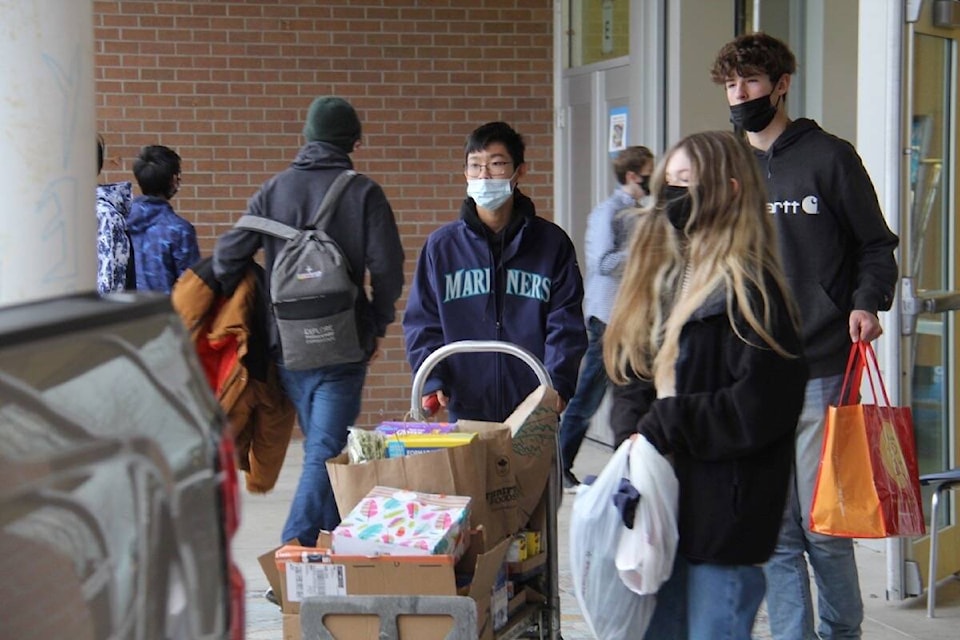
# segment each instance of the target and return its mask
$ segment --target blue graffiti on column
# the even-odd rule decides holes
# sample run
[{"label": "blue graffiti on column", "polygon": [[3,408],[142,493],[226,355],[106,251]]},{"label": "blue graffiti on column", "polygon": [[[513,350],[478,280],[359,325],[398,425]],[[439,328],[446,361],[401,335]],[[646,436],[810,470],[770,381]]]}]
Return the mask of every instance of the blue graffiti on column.
[{"label": "blue graffiti on column", "polygon": [[36,205],[36,213],[45,221],[41,233],[41,243],[45,257],[46,268],[42,278],[43,282],[53,282],[76,277],[78,272],[76,249],[70,231],[77,226],[71,221],[72,205],[78,202],[77,179],[70,177],[63,177],[48,183]]},{"label": "blue graffiti on column", "polygon": [[[35,206],[35,212],[44,222],[42,229],[41,242],[47,266],[41,280],[46,283],[76,278],[78,271],[75,231],[77,226],[76,221],[86,212],[73,210],[83,199],[79,198],[77,177],[69,172],[69,163],[76,141],[78,106],[82,93],[81,60],[80,49],[78,46],[71,60],[64,64],[49,53],[42,54],[44,63],[61,94],[59,128],[61,139],[60,176],[53,176],[43,189]],[[93,200],[91,196],[91,216],[93,209]]]}]

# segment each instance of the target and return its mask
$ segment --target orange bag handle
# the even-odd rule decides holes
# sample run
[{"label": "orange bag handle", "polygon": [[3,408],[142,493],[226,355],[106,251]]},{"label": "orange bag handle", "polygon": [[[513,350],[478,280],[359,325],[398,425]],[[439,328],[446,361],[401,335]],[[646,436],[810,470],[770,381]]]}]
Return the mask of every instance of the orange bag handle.
[{"label": "orange bag handle", "polygon": [[[883,378],[881,374],[877,358],[871,344],[862,341],[857,343],[861,352],[861,358],[863,359],[867,373],[868,380],[876,403],[880,406],[892,407],[889,399]],[[877,384],[882,392],[882,396],[877,395],[872,372],[876,373]],[[880,405],[879,400],[882,397],[884,404]],[[870,367],[871,358],[874,366]]]},{"label": "orange bag handle", "polygon": [[859,345],[862,343],[858,342],[852,344],[842,383],[838,406],[859,404],[859,391],[862,381],[862,376],[864,368],[864,362]]},{"label": "orange bag handle", "polygon": [[[852,405],[859,404],[858,395],[862,380],[864,370],[866,370],[868,381],[875,403],[879,406],[891,406],[875,352],[869,342],[859,341],[852,345],[840,393],[840,405]],[[876,393],[878,386],[881,392],[880,396]],[[882,397],[884,404],[879,404]]]}]

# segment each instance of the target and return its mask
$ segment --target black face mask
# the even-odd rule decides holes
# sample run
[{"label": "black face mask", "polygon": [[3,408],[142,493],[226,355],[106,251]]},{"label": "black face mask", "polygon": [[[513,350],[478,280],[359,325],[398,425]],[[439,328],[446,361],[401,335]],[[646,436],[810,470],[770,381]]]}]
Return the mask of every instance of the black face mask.
[{"label": "black face mask", "polygon": [[777,112],[777,107],[770,100],[771,94],[735,105],[730,106],[730,121],[737,127],[749,132],[761,132],[771,123]]},{"label": "black face mask", "polygon": [[645,195],[650,196],[650,191],[649,187],[651,175],[644,175],[639,177],[641,178],[638,183]]},{"label": "black face mask", "polygon": [[690,218],[692,211],[692,200],[688,188],[679,186],[665,185],[663,192],[665,200],[664,205],[664,210],[667,217],[672,226],[680,231],[684,230]]}]

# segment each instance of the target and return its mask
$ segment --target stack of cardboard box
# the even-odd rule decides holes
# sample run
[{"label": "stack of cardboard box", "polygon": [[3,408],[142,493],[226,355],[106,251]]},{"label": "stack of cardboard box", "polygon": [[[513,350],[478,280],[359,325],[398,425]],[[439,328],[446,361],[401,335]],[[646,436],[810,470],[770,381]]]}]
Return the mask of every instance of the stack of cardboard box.
[{"label": "stack of cardboard box", "polygon": [[[349,514],[377,485],[414,492],[458,496],[469,502],[471,530],[464,538],[464,556],[457,561],[456,553],[418,556],[338,554],[333,536],[323,533],[315,546],[306,548],[282,547],[264,554],[259,560],[275,593],[279,593],[284,619],[284,640],[300,640],[299,605],[307,595],[340,596],[362,595],[393,596],[419,596],[440,595],[470,597],[476,602],[478,639],[490,640],[523,603],[542,603],[542,597],[529,586],[515,586],[541,573],[546,553],[556,553],[557,549],[546,549],[512,566],[505,561],[515,535],[523,528],[542,530],[546,487],[556,448],[557,415],[555,391],[542,386],[533,392],[504,423],[459,422],[456,429],[461,432],[478,434],[465,445],[403,457],[351,464],[345,454],[328,461],[327,465],[340,513]],[[327,616],[324,622],[333,637],[353,640],[378,639],[380,626],[365,615]],[[422,640],[445,637],[450,625],[431,616],[404,615],[403,638]]]}]

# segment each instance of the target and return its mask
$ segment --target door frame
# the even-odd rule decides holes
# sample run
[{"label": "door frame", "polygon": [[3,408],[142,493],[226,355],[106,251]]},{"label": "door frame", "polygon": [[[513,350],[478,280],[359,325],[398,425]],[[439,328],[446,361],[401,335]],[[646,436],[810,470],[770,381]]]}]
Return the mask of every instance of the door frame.
[{"label": "door frame", "polygon": [[[913,36],[917,32],[959,40],[960,31],[933,28],[932,2],[888,0],[882,3],[871,3],[870,11],[860,11],[858,61],[863,73],[858,74],[857,148],[878,188],[878,194],[891,229],[900,236],[899,261],[902,273],[912,260],[910,230],[901,218],[901,212],[910,211],[910,172],[913,89]],[[887,331],[877,344],[883,372],[894,402],[904,407],[912,404],[911,371],[907,366],[912,343],[902,335],[909,324],[909,317],[924,302],[916,297],[912,280],[904,279],[901,283],[897,304],[881,318]],[[887,568],[887,600],[899,600],[923,594],[929,554],[929,537],[915,539],[892,538],[884,540]],[[952,452],[955,463],[960,457],[957,441],[957,402],[955,353],[957,340],[953,340],[946,364],[951,367],[951,385],[947,392]],[[951,153],[957,148],[956,92],[951,95],[952,109],[946,116],[954,127]],[[954,188],[957,179],[958,163],[954,162],[953,175],[948,179],[954,212],[959,209]],[[955,524],[948,530],[944,540],[955,538],[960,526]],[[954,82],[959,83],[956,51],[954,47]],[[941,553],[939,566],[946,567],[947,558]],[[960,282],[954,265],[953,284]],[[958,231],[953,228],[954,242]]]},{"label": "door frame", "polygon": [[[909,185],[910,178],[912,121],[914,114],[914,49],[917,34],[951,41],[949,63],[952,80],[947,87],[949,107],[942,118],[951,127],[943,154],[950,161],[944,174],[941,195],[949,204],[950,235],[945,259],[949,261],[948,290],[938,295],[916,291],[915,273],[904,273],[901,289],[901,332],[905,337],[901,340],[902,404],[912,403],[910,382],[913,371],[911,354],[913,318],[924,312],[945,314],[943,324],[947,350],[943,364],[948,370],[945,413],[948,422],[947,441],[943,444],[949,457],[948,466],[960,460],[960,440],[957,436],[958,406],[958,342],[956,317],[947,313],[960,309],[960,295],[957,291],[960,275],[954,256],[959,231],[955,216],[960,208],[956,186],[960,180],[960,168],[956,159],[960,138],[960,127],[957,120],[957,89],[960,84],[960,66],[958,56],[960,49],[960,27],[942,28],[934,25],[934,2],[925,2],[920,5],[904,24],[904,95],[901,139],[904,146],[901,175],[902,184]],[[936,577],[942,578],[960,570],[960,554],[948,552],[960,545],[960,524],[954,499],[950,511],[953,521],[939,531],[940,541]],[[903,541],[908,595],[916,595],[923,592],[922,585],[915,586],[910,578],[916,573],[927,573],[929,564],[930,538],[926,537]],[[906,223],[901,238],[901,271],[909,269],[914,258],[911,254],[913,243],[911,225]],[[904,193],[901,206],[905,216],[912,209],[909,193]],[[950,501],[954,496],[949,492],[943,496]],[[924,585],[931,577],[925,575]]]}]

